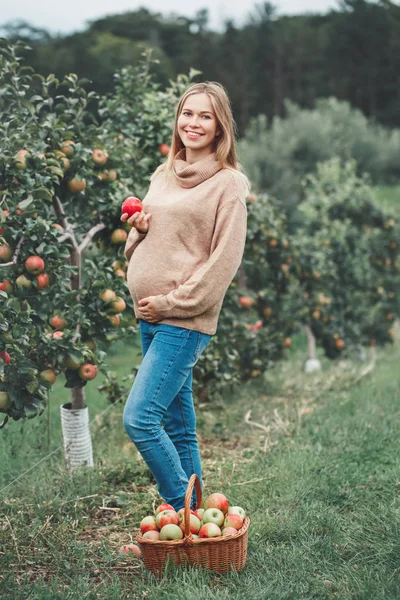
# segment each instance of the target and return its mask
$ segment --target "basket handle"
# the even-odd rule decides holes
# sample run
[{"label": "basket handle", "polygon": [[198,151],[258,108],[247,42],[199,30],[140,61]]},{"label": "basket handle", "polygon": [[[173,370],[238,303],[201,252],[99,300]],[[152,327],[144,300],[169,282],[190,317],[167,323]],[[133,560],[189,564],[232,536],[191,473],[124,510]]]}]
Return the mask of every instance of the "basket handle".
[{"label": "basket handle", "polygon": [[187,538],[190,534],[190,505],[194,487],[196,488],[197,507],[198,505],[199,509],[202,505],[202,491],[201,487],[200,480],[197,474],[192,474],[189,480],[185,496],[184,513],[184,517],[185,529],[184,533]]}]

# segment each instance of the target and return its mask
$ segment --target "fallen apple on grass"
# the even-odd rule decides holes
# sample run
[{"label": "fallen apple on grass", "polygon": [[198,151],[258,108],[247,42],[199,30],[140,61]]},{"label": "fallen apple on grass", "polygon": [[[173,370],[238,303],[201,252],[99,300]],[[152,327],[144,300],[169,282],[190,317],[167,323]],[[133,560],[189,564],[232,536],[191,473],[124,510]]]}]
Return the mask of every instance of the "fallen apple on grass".
[{"label": "fallen apple on grass", "polygon": [[140,558],[142,553],[141,552],[140,548],[135,544],[128,544],[120,547],[119,552],[127,555],[132,554],[136,555],[139,559]]}]

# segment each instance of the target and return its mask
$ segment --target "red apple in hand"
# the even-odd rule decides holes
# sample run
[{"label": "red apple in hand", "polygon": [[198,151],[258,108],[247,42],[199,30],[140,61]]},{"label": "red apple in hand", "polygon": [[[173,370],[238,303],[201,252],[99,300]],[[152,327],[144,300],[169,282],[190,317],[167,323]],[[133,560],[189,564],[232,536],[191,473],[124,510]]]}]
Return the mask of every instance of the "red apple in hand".
[{"label": "red apple in hand", "polygon": [[143,208],[142,203],[138,198],[134,197],[129,197],[122,203],[121,210],[121,214],[128,214],[129,218],[137,212],[141,212]]}]

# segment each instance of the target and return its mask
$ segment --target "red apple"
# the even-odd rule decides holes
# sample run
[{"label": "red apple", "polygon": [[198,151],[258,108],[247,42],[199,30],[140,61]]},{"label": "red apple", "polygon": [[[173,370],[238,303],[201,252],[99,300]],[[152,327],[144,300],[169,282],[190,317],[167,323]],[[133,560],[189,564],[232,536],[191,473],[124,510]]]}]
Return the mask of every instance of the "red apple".
[{"label": "red apple", "polygon": [[62,145],[60,149],[63,154],[69,157],[71,157],[73,154],[75,142],[74,142],[70,140],[65,140],[67,141],[62,142]]},{"label": "red apple", "polygon": [[243,518],[238,514],[228,514],[225,519],[224,524],[224,528],[228,527],[232,527],[238,530],[243,526]]},{"label": "red apple", "polygon": [[167,156],[170,150],[170,148],[167,144],[163,143],[159,145],[159,149],[160,153],[164,156]]},{"label": "red apple", "polygon": [[42,273],[37,276],[38,289],[41,290],[42,290],[48,287],[50,282],[49,279],[49,277],[47,273]]},{"label": "red apple", "polygon": [[126,276],[125,272],[121,269],[118,269],[114,271],[114,275],[117,277],[120,277],[125,280]]},{"label": "red apple", "polygon": [[4,362],[7,365],[9,365],[11,361],[11,358],[7,351],[1,351],[0,353],[0,357]]},{"label": "red apple", "polygon": [[110,305],[110,309],[116,314],[120,313],[124,311],[126,307],[126,304],[124,300],[120,297],[116,297],[116,299],[112,301]]},{"label": "red apple", "polygon": [[[184,507],[180,509],[179,509],[177,514],[178,514],[180,520],[182,520],[184,516],[185,507],[184,509]],[[197,516],[193,510],[191,508],[190,510],[190,514]]]},{"label": "red apple", "polygon": [[52,317],[51,317],[49,321],[50,325],[56,329],[62,329],[65,327],[66,323],[65,319],[64,319],[59,315],[57,314]]},{"label": "red apple", "polygon": [[4,410],[2,411],[8,410],[11,406],[11,401],[7,392],[3,391],[0,391],[0,410]]},{"label": "red apple", "polygon": [[86,381],[93,380],[96,376],[98,371],[97,366],[93,365],[89,363],[86,363],[80,367],[78,371],[79,376],[82,380]]},{"label": "red apple", "polygon": [[0,262],[7,262],[11,259],[12,255],[12,251],[9,245],[7,244],[3,244],[1,245],[0,246]]},{"label": "red apple", "polygon": [[7,293],[8,295],[12,293],[13,289],[13,287],[10,281],[9,280],[5,280],[1,282],[0,283],[0,291],[3,291]]},{"label": "red apple", "polygon": [[160,535],[159,531],[155,531],[151,530],[144,533],[143,536],[144,539],[154,540],[158,540],[160,539]]},{"label": "red apple", "polygon": [[29,151],[22,149],[23,150],[19,150],[15,156],[15,164],[16,168],[22,170],[26,169],[27,165],[27,157],[31,155],[30,154]]},{"label": "red apple", "polygon": [[178,525],[179,523],[179,517],[175,510],[163,510],[157,514],[155,518],[157,527],[161,530],[165,525],[171,524]]},{"label": "red apple", "polygon": [[139,526],[142,533],[143,534],[147,532],[148,531],[156,531],[158,530],[155,519],[153,516],[145,516],[141,521]]},{"label": "red apple", "polygon": [[76,176],[69,180],[67,185],[68,185],[69,190],[73,193],[78,193],[85,190],[86,186],[86,181],[84,178],[80,178]]},{"label": "red apple", "polygon": [[119,314],[115,315],[109,315],[106,317],[111,323],[113,327],[116,327],[120,325],[120,321],[121,319]]},{"label": "red apple", "polygon": [[104,302],[108,302],[116,299],[116,294],[113,290],[109,289],[105,289],[100,295],[100,299]]},{"label": "red apple", "polygon": [[126,231],[123,229],[119,228],[112,231],[111,238],[112,243],[117,244],[122,244],[126,242],[128,235]]},{"label": "red apple", "polygon": [[224,513],[220,510],[216,508],[210,508],[206,509],[203,515],[203,519],[202,520],[204,524],[209,523],[213,523],[219,526],[222,526],[224,522]]},{"label": "red apple", "polygon": [[162,503],[164,504],[159,505],[157,509],[156,510],[156,514],[158,514],[158,513],[166,510],[170,510],[174,511],[175,510],[173,506],[167,503]]},{"label": "red apple", "polygon": [[43,271],[45,267],[45,264],[43,260],[40,256],[31,256],[25,260],[25,267],[26,269],[29,273],[37,275]]},{"label": "red apple", "polygon": [[60,331],[56,331],[52,334],[48,334],[54,339],[59,339],[63,337],[64,333],[65,332]]},{"label": "red apple", "polygon": [[242,518],[244,520],[246,513],[244,509],[242,507],[238,506],[229,506],[227,514],[239,514]]},{"label": "red apple", "polygon": [[128,214],[128,217],[130,217],[136,213],[141,212],[143,208],[142,203],[138,198],[134,197],[129,197],[122,203],[121,210],[121,215],[124,214]]},{"label": "red apple", "polygon": [[131,553],[135,554],[138,558],[140,558],[142,553],[141,552],[140,548],[135,544],[130,544],[120,547],[119,552],[123,553],[127,555],[131,554]]},{"label": "red apple", "polygon": [[227,498],[223,494],[219,493],[212,493],[205,501],[204,506],[205,510],[213,508],[219,509],[221,511],[225,514],[227,513],[229,505]]},{"label": "red apple", "polygon": [[160,534],[160,539],[161,541],[170,540],[178,540],[183,538],[183,533],[179,526],[174,524],[167,524],[161,529]]},{"label": "red apple", "polygon": [[250,308],[254,303],[254,299],[248,296],[241,296],[239,299],[239,303],[241,307]]},{"label": "red apple", "polygon": [[93,160],[96,164],[101,166],[105,164],[106,163],[108,159],[108,155],[106,151],[100,149],[96,149],[92,152],[92,156],[91,154]]},{"label": "red apple", "polygon": [[198,517],[200,521],[202,521],[205,510],[202,508],[200,508],[196,510],[194,514]]},{"label": "red apple", "polygon": [[200,528],[199,533],[200,538],[209,538],[218,537],[222,535],[220,527],[214,523],[209,522],[205,524]]},{"label": "red apple", "polygon": [[[198,534],[199,531],[201,527],[201,523],[199,519],[196,515],[192,514],[190,514],[190,520],[189,529],[190,533],[194,534]],[[180,527],[185,534],[185,518],[183,517],[180,522]]]},{"label": "red apple", "polygon": [[222,529],[222,536],[234,535],[238,532],[237,531],[235,528],[231,527],[224,527],[226,528]]},{"label": "red apple", "polygon": [[47,369],[40,372],[40,378],[44,381],[54,384],[57,378],[55,372],[51,369]]}]

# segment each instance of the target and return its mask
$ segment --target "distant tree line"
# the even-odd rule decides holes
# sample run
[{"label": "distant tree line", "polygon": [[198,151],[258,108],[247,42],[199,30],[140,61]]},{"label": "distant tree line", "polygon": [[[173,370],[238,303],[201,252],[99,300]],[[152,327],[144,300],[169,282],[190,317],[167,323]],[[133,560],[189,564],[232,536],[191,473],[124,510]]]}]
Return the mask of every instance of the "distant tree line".
[{"label": "distant tree line", "polygon": [[136,63],[145,49],[152,48],[153,54],[159,61],[156,70],[157,79],[163,87],[179,73],[188,72],[192,66],[202,72],[201,79],[219,80],[227,89],[231,98],[240,133],[244,133],[251,118],[264,113],[269,118],[285,115],[285,98],[304,108],[312,107],[317,98],[332,96],[345,100],[371,118],[388,126],[400,126],[400,7],[389,0],[341,0],[340,8],[323,15],[277,16],[275,5],[268,3],[255,5],[246,23],[238,28],[233,21],[226,21],[223,32],[210,31],[207,9],[199,10],[194,18],[156,13],[143,9],[107,17],[92,21],[85,31],[64,36],[54,36],[44,30],[35,28],[24,22],[9,23],[2,26],[2,35],[12,40],[21,39],[28,42],[33,49],[26,56],[26,62],[43,75],[54,73],[58,78],[70,71],[92,81],[92,87],[101,93],[110,92],[114,86],[113,73],[123,66]]}]

